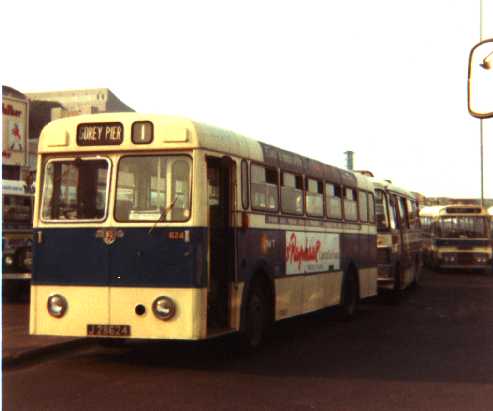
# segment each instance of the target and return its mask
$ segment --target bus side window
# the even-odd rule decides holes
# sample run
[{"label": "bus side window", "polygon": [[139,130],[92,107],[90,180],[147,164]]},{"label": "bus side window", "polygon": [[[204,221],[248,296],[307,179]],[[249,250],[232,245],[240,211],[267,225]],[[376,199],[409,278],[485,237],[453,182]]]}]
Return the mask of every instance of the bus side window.
[{"label": "bus side window", "polygon": [[309,216],[322,217],[323,215],[323,184],[319,181],[311,178],[307,178],[306,204],[307,213]]},{"label": "bus side window", "polygon": [[358,208],[357,201],[356,190],[351,188],[345,187],[344,192],[344,211],[345,219],[351,221],[358,221]]},{"label": "bus side window", "polygon": [[251,188],[250,190],[251,194],[252,208],[261,210],[272,211],[278,211],[278,174],[277,170],[268,168],[255,164],[251,164]]},{"label": "bus side window", "polygon": [[408,213],[406,205],[406,199],[403,197],[398,197],[399,213],[401,224],[401,226],[408,228],[409,228],[409,220]]},{"label": "bus side window", "polygon": [[249,205],[249,200],[248,196],[249,192],[248,181],[249,180],[248,175],[248,164],[246,160],[242,160],[241,163],[241,191],[242,205],[243,209],[248,209]]},{"label": "bus side window", "polygon": [[420,223],[419,220],[418,211],[417,206],[415,201],[408,199],[407,202],[407,207],[409,214],[409,223],[412,228],[419,228]]},{"label": "bus side window", "polygon": [[283,212],[291,214],[295,214],[300,215],[304,213],[303,194],[303,180],[301,176],[286,172],[282,172],[281,195],[281,208]]},{"label": "bus side window", "polygon": [[371,193],[369,193],[368,196],[368,204],[369,222],[371,223],[375,223],[375,208],[374,195]]},{"label": "bus side window", "polygon": [[359,209],[360,221],[365,223],[368,222],[368,200],[367,193],[363,191],[359,191],[358,193],[359,199]]},{"label": "bus side window", "polygon": [[376,193],[375,204],[375,210],[377,222],[377,226],[378,230],[385,231],[389,230],[389,217],[388,196],[381,190],[377,189],[375,193]]},{"label": "bus side window", "polygon": [[389,199],[389,203],[390,211],[389,215],[390,219],[390,228],[394,230],[400,228],[399,222],[397,216],[397,200],[395,196],[390,194]]},{"label": "bus side window", "polygon": [[190,189],[189,185],[190,171],[190,167],[188,161],[184,160],[177,160],[173,162],[171,177],[172,198],[174,199],[174,205],[171,211],[170,220],[186,221],[190,216],[189,207],[189,197]]},{"label": "bus side window", "polygon": [[326,203],[327,211],[327,216],[330,218],[342,219],[342,193],[341,186],[330,183],[326,183],[325,186]]}]

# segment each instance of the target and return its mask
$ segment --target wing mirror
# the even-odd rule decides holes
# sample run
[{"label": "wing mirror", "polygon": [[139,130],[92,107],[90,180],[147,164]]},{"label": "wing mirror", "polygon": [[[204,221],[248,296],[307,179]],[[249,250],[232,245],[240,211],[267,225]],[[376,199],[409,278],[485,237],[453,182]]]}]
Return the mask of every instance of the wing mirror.
[{"label": "wing mirror", "polygon": [[468,108],[471,115],[478,118],[488,118],[493,117],[493,38],[481,42],[474,46],[471,50],[469,58],[468,83]]}]

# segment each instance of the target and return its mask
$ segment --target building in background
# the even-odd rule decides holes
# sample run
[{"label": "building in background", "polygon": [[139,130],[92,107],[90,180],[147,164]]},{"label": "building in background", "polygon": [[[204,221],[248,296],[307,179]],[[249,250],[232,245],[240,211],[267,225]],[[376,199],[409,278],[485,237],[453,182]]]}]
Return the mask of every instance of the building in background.
[{"label": "building in background", "polygon": [[97,89],[62,91],[24,94],[10,87],[2,86],[3,135],[2,144],[2,197],[3,209],[2,232],[2,278],[4,298],[15,298],[27,293],[31,272],[32,256],[31,252],[32,230],[33,191],[36,169],[36,158],[39,136],[43,127],[51,121],[65,117],[96,113],[135,111],[119,100],[109,89]]},{"label": "building in background", "polygon": [[36,162],[37,142],[42,129],[50,121],[66,117],[87,114],[114,112],[131,112],[135,111],[120,100],[108,88],[101,88],[99,89],[91,89],[60,91],[56,91],[33,93],[25,93],[30,101],[31,108],[30,112],[29,133],[31,139],[29,143],[28,162],[32,170],[35,170]]}]

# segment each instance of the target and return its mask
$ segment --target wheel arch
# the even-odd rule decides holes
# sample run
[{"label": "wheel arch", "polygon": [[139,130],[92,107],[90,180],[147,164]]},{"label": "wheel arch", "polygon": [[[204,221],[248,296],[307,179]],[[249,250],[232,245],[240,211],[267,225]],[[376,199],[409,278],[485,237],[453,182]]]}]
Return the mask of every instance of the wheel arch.
[{"label": "wheel arch", "polygon": [[350,260],[344,265],[343,270],[343,274],[341,286],[341,303],[342,301],[342,296],[344,292],[345,283],[348,276],[348,275],[353,274],[357,284],[357,288],[358,296],[357,294],[358,301],[360,298],[360,285],[359,270],[358,265],[355,260]]},{"label": "wheel arch", "polygon": [[276,299],[275,294],[275,287],[273,278],[269,275],[263,266],[259,266],[254,272],[254,274],[247,280],[243,289],[241,300],[240,321],[240,331],[244,331],[246,316],[246,308],[249,295],[254,286],[261,286],[266,292],[268,298],[270,310],[270,321],[274,323],[275,317],[275,303]]}]

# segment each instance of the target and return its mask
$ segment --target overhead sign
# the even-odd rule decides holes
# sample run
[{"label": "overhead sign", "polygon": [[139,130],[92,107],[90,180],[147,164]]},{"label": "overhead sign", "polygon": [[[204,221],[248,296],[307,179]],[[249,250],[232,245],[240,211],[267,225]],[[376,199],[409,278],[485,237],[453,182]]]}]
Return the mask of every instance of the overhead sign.
[{"label": "overhead sign", "polygon": [[120,145],[123,141],[123,124],[116,122],[110,123],[90,123],[80,124],[77,129],[77,144],[81,146],[112,145]]}]

